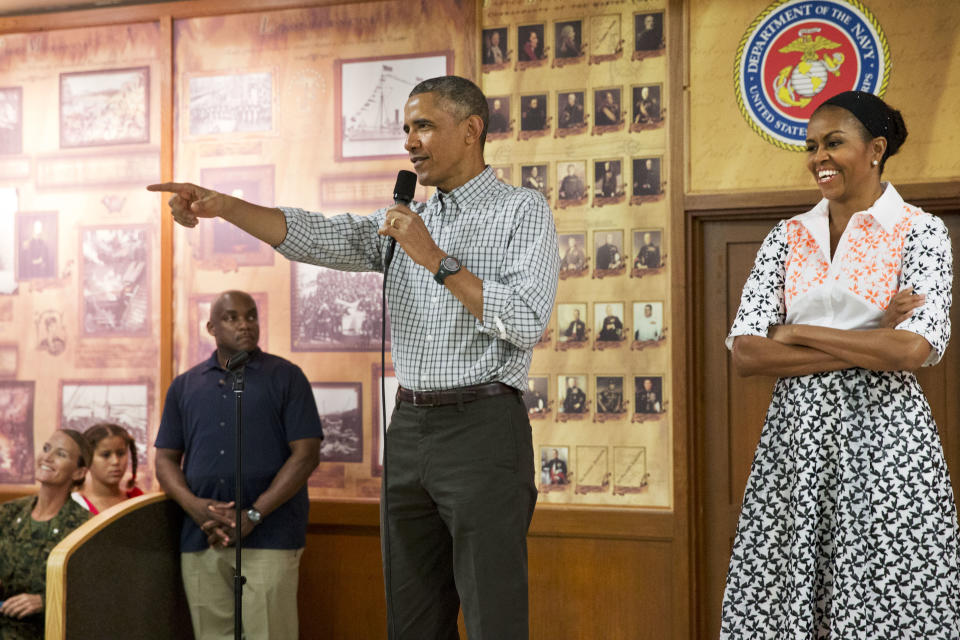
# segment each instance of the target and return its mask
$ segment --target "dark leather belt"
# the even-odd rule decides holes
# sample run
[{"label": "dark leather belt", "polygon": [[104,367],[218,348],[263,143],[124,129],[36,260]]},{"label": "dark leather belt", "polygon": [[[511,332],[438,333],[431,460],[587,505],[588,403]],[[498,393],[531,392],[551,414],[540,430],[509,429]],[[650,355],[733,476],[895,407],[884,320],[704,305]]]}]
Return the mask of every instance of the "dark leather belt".
[{"label": "dark leather belt", "polygon": [[397,395],[397,400],[419,406],[437,406],[467,403],[482,399],[511,393],[519,394],[519,390],[500,382],[493,382],[483,384],[446,390],[432,391],[412,391],[402,387],[398,388]]}]

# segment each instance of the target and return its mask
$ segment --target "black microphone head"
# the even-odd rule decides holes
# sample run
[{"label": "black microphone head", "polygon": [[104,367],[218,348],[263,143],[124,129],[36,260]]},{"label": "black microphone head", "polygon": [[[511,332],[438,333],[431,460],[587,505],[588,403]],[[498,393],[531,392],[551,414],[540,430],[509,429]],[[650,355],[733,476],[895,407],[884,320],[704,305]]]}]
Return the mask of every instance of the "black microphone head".
[{"label": "black microphone head", "polygon": [[246,363],[250,358],[250,353],[246,351],[238,351],[228,359],[225,368],[229,371],[233,371],[246,364]]},{"label": "black microphone head", "polygon": [[396,180],[393,197],[396,203],[401,203],[406,205],[413,201],[417,182],[417,177],[416,173],[406,170],[400,170]]}]

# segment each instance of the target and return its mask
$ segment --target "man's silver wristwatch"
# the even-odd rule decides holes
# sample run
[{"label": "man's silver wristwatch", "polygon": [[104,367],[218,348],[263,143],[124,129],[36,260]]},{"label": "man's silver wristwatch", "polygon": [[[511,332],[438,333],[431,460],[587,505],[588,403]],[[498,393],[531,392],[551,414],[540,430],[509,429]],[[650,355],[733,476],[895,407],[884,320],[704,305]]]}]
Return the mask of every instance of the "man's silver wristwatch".
[{"label": "man's silver wristwatch", "polygon": [[255,508],[251,508],[246,511],[246,515],[249,521],[254,524],[259,524],[262,520],[262,514]]}]

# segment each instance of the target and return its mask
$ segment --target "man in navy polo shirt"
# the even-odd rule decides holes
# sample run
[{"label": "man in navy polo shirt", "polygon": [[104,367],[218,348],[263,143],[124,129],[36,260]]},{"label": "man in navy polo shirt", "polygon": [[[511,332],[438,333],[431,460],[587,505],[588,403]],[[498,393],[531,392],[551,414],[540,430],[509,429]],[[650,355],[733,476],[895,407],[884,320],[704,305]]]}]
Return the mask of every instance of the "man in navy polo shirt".
[{"label": "man in navy polo shirt", "polygon": [[236,539],[234,507],[235,485],[235,397],[232,391],[232,376],[224,368],[229,357],[242,350],[252,353],[246,366],[243,409],[243,517],[240,535],[243,540],[243,574],[248,578],[243,590],[243,627],[247,638],[294,639],[298,638],[297,593],[299,562],[304,547],[309,505],[306,481],[318,464],[322,430],[311,387],[299,367],[280,357],[265,353],[258,349],[259,329],[256,305],[249,293],[227,290],[214,301],[206,330],[215,338],[217,349],[208,360],[175,378],[168,391],[156,443],[156,472],[162,488],[186,511],[181,536],[181,567],[195,635],[198,640],[233,637],[235,549],[230,549]]}]

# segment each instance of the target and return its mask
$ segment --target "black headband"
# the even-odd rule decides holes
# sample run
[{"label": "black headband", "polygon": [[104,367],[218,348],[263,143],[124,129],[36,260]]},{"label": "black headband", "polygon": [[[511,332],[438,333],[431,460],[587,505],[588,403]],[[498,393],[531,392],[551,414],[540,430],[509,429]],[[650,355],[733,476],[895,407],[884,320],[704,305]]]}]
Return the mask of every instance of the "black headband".
[{"label": "black headband", "polygon": [[870,93],[859,91],[847,91],[838,94],[825,101],[821,106],[835,106],[845,109],[854,115],[874,138],[879,137],[887,138],[889,144],[889,116],[890,108],[878,97]]}]

